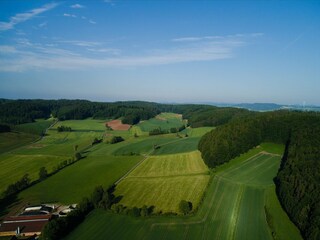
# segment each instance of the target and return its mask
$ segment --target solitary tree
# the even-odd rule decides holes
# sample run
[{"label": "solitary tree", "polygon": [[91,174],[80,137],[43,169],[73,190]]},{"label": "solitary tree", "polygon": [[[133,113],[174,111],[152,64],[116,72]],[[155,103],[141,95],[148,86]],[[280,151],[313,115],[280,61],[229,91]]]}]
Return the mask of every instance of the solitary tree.
[{"label": "solitary tree", "polygon": [[180,212],[184,214],[184,215],[189,213],[192,209],[192,203],[184,200],[181,200],[180,205],[179,203],[179,208]]},{"label": "solitary tree", "polygon": [[74,156],[74,158],[76,161],[82,158],[82,155],[78,152],[76,152]]},{"label": "solitary tree", "polygon": [[39,171],[39,179],[41,180],[45,180],[43,179],[47,178],[48,174],[46,168],[45,167],[41,167]]},{"label": "solitary tree", "polygon": [[76,153],[78,149],[78,145],[74,145],[74,150]]}]

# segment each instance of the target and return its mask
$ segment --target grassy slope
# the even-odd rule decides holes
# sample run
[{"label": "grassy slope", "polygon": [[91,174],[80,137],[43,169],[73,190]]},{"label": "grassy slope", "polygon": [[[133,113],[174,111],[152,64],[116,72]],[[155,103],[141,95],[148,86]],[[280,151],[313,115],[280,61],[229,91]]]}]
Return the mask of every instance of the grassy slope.
[{"label": "grassy slope", "polygon": [[118,184],[116,190],[115,195],[124,197],[120,200],[120,204],[130,207],[141,207],[144,205],[151,206],[155,206],[154,212],[172,212],[179,213],[179,204],[182,199],[192,202],[194,208],[198,206],[209,179],[209,175],[199,175],[190,177],[181,176],[166,178],[162,177],[149,179],[143,178],[140,179],[128,178]]},{"label": "grassy slope", "polygon": [[40,167],[45,166],[49,171],[61,161],[65,160],[65,158],[60,156],[48,155],[24,155],[8,154],[4,154],[6,155],[1,155],[0,160],[1,169],[0,170],[0,181],[1,183],[0,188],[0,192],[4,191],[7,186],[15,182],[21,178],[24,174],[28,173],[31,180],[35,180],[39,178],[38,174]]},{"label": "grassy slope", "polygon": [[0,154],[7,152],[30,143],[38,138],[38,136],[33,135],[25,133],[11,132],[7,132],[9,133],[0,133]]},{"label": "grassy slope", "polygon": [[[74,153],[73,145],[79,145],[79,150],[83,149],[91,144],[93,138],[103,135],[103,125],[95,120],[84,120],[84,124],[79,121],[65,121],[66,125],[71,127],[76,131],[59,133],[54,129],[48,131],[48,135],[39,141],[11,151],[10,153],[5,153],[0,155],[0,161],[1,165],[0,174],[0,182],[2,183],[0,187],[0,192],[6,189],[8,185],[17,181],[26,173],[30,174],[31,180],[37,180],[40,167],[46,167],[49,172],[61,161],[70,159]],[[88,128],[96,129],[100,128],[99,132],[85,131],[81,131],[81,126]]]},{"label": "grassy slope", "polygon": [[95,186],[101,185],[105,187],[109,187],[139,161],[141,160],[141,157],[125,157],[103,156],[89,156],[83,159],[71,166],[70,166],[44,181],[24,191],[20,195],[20,197],[34,203],[43,202],[60,202],[68,204],[79,202],[82,198],[91,194]]},{"label": "grassy slope", "polygon": [[288,239],[293,240],[297,240],[302,239],[300,235],[299,231],[296,227],[290,220],[287,214],[284,212],[278,199],[275,191],[275,187],[274,187],[267,189],[266,196],[266,207],[270,213],[272,217],[272,222],[270,227],[273,232],[274,230],[274,235],[275,239],[282,240]]},{"label": "grassy slope", "polygon": [[171,113],[162,113],[157,116],[147,121],[144,121],[138,124],[137,126],[144,132],[148,132],[154,129],[159,127],[163,130],[169,130],[172,128],[178,128],[185,124],[183,120],[182,120],[180,115],[175,114]]},{"label": "grassy slope", "polygon": [[157,155],[161,155],[174,154],[188,152],[194,151],[198,149],[198,143],[200,139],[200,137],[189,137],[187,138],[182,138],[177,141],[170,143],[167,144],[162,146],[153,153],[153,154]]},{"label": "grassy slope", "polygon": [[179,213],[179,209],[178,207],[181,200],[186,200],[192,202],[194,208],[197,208],[209,180],[208,169],[201,158],[200,152],[196,151],[188,153],[158,156],[152,156],[143,161],[141,165],[132,172],[121,182],[117,185],[115,194],[123,197],[119,203],[129,207],[141,207],[144,205],[151,206],[155,206],[155,211],[160,212],[172,212]]},{"label": "grassy slope", "polygon": [[176,137],[177,136],[170,134],[172,135],[162,135],[150,137],[139,137],[133,141],[132,140],[132,144],[124,144],[119,148],[114,151],[113,154],[118,155],[127,155],[131,153],[131,152],[140,154],[144,154],[148,153],[153,150],[155,144],[156,145],[160,145],[167,144],[171,142],[175,142],[180,139]]},{"label": "grassy slope", "polygon": [[[107,236],[116,239],[199,239],[272,239],[270,230],[266,221],[264,210],[264,204],[271,205],[273,209],[271,212],[275,222],[283,222],[279,231],[284,235],[288,228],[293,236],[286,239],[301,239],[298,231],[288,219],[285,213],[274,199],[270,201],[264,197],[270,197],[270,191],[274,191],[274,186],[271,181],[274,176],[274,172],[278,167],[278,165],[273,165],[274,162],[280,162],[280,157],[274,157],[268,158],[270,155],[255,155],[262,151],[271,151],[276,152],[283,147],[278,145],[262,144],[260,148],[255,148],[218,168],[214,172],[214,177],[206,192],[206,196],[199,210],[195,216],[185,217],[164,217],[134,218],[126,216],[113,214],[100,210],[93,211],[87,218],[75,231],[71,233],[67,239],[86,239],[90,238],[99,239],[103,239]],[[252,179],[249,181],[241,175],[244,170],[249,171]],[[265,169],[271,164],[272,172]],[[125,225],[125,231],[122,229]]]},{"label": "grassy slope", "polygon": [[37,120],[35,122],[22,124],[15,126],[14,130],[20,132],[22,132],[36,135],[40,136],[54,121],[53,119],[43,120],[45,119],[41,119]]},{"label": "grassy slope", "polygon": [[172,176],[194,174],[208,173],[208,169],[201,158],[201,155],[199,151],[196,151],[188,153],[157,156],[152,156],[147,159],[136,169],[130,174],[130,177],[151,177]]}]

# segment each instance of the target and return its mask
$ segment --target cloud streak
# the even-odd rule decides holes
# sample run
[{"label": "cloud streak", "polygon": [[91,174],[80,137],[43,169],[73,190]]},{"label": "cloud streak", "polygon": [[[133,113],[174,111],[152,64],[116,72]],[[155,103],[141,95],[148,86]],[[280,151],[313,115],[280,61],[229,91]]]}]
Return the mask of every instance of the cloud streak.
[{"label": "cloud streak", "polygon": [[51,3],[49,4],[43,5],[42,7],[33,9],[27,12],[21,13],[15,14],[17,15],[12,16],[8,22],[0,22],[0,31],[6,31],[14,28],[17,24],[27,21],[40,14],[50,10],[54,8],[59,4],[55,3]]},{"label": "cloud streak", "polygon": [[65,13],[63,15],[64,17],[68,17],[77,18],[77,16],[73,14]]},{"label": "cloud streak", "polygon": [[85,8],[85,6],[80,4],[73,4],[75,5],[71,5],[70,7],[76,9]]},{"label": "cloud streak", "polygon": [[197,37],[191,36],[193,37],[187,37],[175,38],[170,41],[174,42],[189,42],[204,41],[221,39],[225,39],[230,38],[230,39],[234,38],[251,37],[260,37],[264,35],[264,33],[258,33],[242,34],[242,33],[240,34],[229,35],[223,36],[218,36],[220,35],[212,36],[207,36]]},{"label": "cloud streak", "polygon": [[246,41],[240,37],[232,36],[234,37],[210,38],[201,37],[202,41],[179,41],[169,48],[163,49],[153,49],[143,52],[138,55],[124,55],[120,49],[108,48],[102,48],[103,43],[80,41],[60,41],[59,43],[81,47],[83,47],[83,51],[75,52],[61,48],[47,46],[39,46],[24,40],[19,41],[26,47],[23,50],[10,48],[10,46],[2,46],[2,52],[0,46],[0,56],[2,55],[6,57],[0,57],[0,71],[5,72],[9,72],[33,70],[44,70],[48,69],[59,70],[78,70],[104,68],[142,67],[160,65],[175,64],[189,62],[212,61],[226,59],[234,57],[234,51],[238,48],[242,47],[246,45]]}]

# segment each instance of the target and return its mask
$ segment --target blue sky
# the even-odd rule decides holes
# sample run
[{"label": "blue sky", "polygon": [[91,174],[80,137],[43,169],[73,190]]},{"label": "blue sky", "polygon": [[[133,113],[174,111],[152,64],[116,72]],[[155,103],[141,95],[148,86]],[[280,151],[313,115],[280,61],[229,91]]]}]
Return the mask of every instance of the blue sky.
[{"label": "blue sky", "polygon": [[288,104],[320,104],[320,1],[167,1],[163,0],[143,1],[100,0],[82,1],[0,0],[0,98],[42,98],[46,99],[75,98],[103,101],[130,100],[142,100],[164,102],[269,102]]}]

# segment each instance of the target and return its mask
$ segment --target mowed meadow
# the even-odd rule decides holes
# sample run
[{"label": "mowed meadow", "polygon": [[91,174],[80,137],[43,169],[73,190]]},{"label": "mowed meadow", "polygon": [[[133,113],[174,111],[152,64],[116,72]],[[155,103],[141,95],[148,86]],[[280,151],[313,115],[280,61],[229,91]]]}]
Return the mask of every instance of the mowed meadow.
[{"label": "mowed meadow", "polygon": [[179,214],[179,204],[182,199],[192,203],[193,209],[197,208],[203,196],[203,193],[207,186],[210,177],[208,169],[201,158],[200,152],[194,150],[194,152],[178,154],[155,156],[151,156],[146,159],[124,179],[116,186],[115,195],[122,197],[119,203],[127,207],[141,207],[144,205],[154,207],[154,212],[169,213],[174,213]]}]

